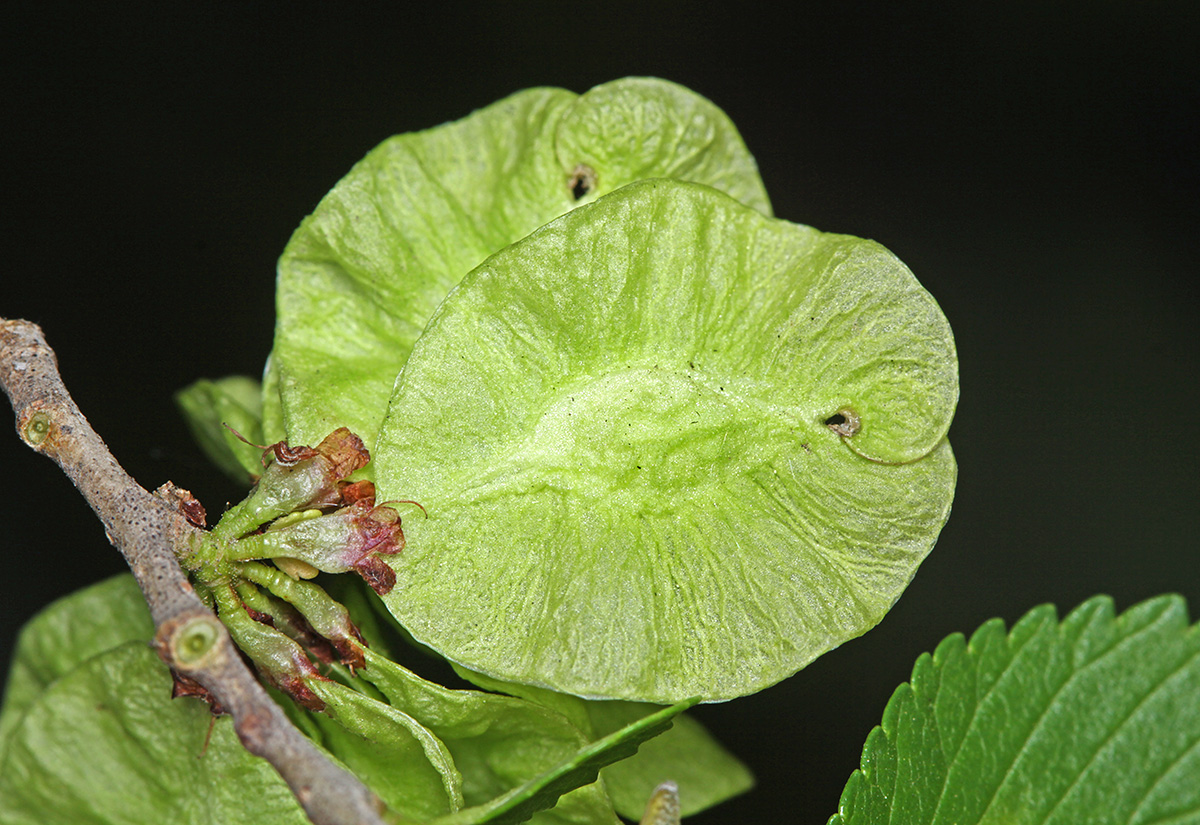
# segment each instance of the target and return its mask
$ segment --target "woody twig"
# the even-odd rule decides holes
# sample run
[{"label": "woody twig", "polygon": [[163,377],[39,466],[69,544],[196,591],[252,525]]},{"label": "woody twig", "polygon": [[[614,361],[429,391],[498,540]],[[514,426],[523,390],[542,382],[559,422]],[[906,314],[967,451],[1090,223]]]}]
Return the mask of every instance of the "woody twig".
[{"label": "woody twig", "polygon": [[38,326],[25,320],[0,320],[0,383],[15,409],[17,434],[28,446],[55,461],[78,488],[101,521],[111,543],[124,556],[145,597],[156,627],[155,646],[162,660],[176,672],[199,683],[233,717],[235,730],[247,750],[268,760],[286,781],[314,825],[383,825],[381,802],[356,777],[329,761],[285,716],[244,664],[223,625],[195,594],[176,558],[175,548],[187,546],[190,534],[198,533],[179,504],[192,498],[170,484],[153,494],[138,485],[123,469],[77,407],[63,383],[54,354]]}]

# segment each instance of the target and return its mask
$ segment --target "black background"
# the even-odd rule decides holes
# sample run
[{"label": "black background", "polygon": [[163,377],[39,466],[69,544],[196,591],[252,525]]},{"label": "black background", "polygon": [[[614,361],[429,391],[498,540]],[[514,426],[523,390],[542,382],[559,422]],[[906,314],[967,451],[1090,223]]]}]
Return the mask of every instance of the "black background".
[{"label": "black background", "polygon": [[[274,262],[296,224],[361,155],[390,134],[436,125],[529,85],[560,85],[576,91],[631,73],[663,76],[706,95],[729,113],[756,156],[779,217],[880,240],[906,261],[941,304],[956,330],[963,394],[951,437],[961,468],[951,523],[905,596],[878,628],[756,697],[700,710],[700,716],[758,773],[760,788],[694,822],[825,822],[892,690],[942,637],[999,616],[1010,622],[1046,600],[1068,609],[1096,592],[1110,593],[1120,608],[1168,590],[1200,603],[1198,557],[1197,286],[1200,204],[1200,27],[1194,2],[1089,2],[922,5],[854,15],[798,7],[774,18],[750,12],[751,4],[613,2],[584,10],[561,3],[528,3],[497,11],[448,3],[380,12],[347,5],[241,3],[227,7],[33,4],[7,7],[0,25],[3,67],[0,315],[43,323],[76,400],[134,477],[150,488],[170,479],[194,491],[214,514],[239,491],[205,463],[172,406],[171,393],[196,378],[259,372],[272,337]],[[55,467],[0,432],[0,659],[23,621],[46,601],[123,568],[91,513]]]}]

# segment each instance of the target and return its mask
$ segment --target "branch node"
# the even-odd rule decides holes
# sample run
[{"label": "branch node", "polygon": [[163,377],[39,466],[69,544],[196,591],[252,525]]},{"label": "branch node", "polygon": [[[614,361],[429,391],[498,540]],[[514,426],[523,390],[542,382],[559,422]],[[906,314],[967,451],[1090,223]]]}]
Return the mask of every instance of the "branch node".
[{"label": "branch node", "polygon": [[183,625],[177,626],[168,639],[170,654],[175,666],[188,670],[199,667],[205,667],[210,654],[216,650],[220,635],[219,623],[210,616],[197,616],[187,620]]},{"label": "branch node", "polygon": [[24,411],[18,424],[20,438],[32,449],[39,451],[43,449],[43,445],[48,439],[52,440],[55,429],[54,423],[48,414],[32,404]]}]

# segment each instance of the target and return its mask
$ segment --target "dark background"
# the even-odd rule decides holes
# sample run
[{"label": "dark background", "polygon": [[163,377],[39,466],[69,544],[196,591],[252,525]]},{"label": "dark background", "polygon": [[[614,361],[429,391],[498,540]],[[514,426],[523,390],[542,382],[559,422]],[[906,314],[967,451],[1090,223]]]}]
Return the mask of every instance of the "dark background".
[{"label": "dark background", "polygon": [[[825,822],[883,706],[918,654],[997,615],[1011,622],[1042,601],[1069,609],[1096,592],[1110,593],[1120,609],[1160,592],[1178,591],[1198,605],[1197,258],[1200,251],[1200,27],[1194,2],[1088,2],[923,5],[858,16],[799,8],[772,19],[747,12],[751,4],[612,2],[585,12],[560,3],[525,3],[500,13],[438,3],[383,15],[358,9],[244,2],[221,11],[30,4],[2,12],[0,315],[42,323],[77,401],[131,473],[148,488],[172,478],[218,513],[239,491],[205,463],[172,406],[171,393],[196,378],[259,372],[272,340],[274,262],[296,224],[361,155],[389,135],[452,120],[524,86],[557,85],[580,91],[630,73],[663,76],[704,93],[729,113],[757,158],[779,217],[880,240],[905,260],[940,302],[955,329],[961,358],[962,399],[951,435],[961,472],[954,513],[936,549],[881,627],[756,697],[700,710],[700,715],[759,775],[760,789],[693,822]],[[7,435],[12,414],[0,409],[0,660],[22,622],[42,603],[123,568],[92,515],[57,469]]]}]

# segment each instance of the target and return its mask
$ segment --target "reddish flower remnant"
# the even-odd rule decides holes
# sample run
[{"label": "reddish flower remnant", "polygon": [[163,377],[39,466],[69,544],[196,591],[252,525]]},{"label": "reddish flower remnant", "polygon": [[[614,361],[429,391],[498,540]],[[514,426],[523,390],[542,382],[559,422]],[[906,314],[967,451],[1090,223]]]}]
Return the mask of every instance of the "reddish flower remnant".
[{"label": "reddish flower remnant", "polygon": [[[319,509],[339,505],[343,498],[343,488],[355,486],[340,483],[346,478],[369,463],[370,455],[360,437],[353,433],[348,428],[342,427],[327,435],[315,449],[307,447],[288,448],[286,442],[280,442],[273,446],[279,465],[284,468],[292,468],[303,462],[310,462],[309,469],[313,494],[302,506]],[[288,460],[278,459],[282,448]],[[370,489],[373,496],[373,484]]]},{"label": "reddish flower remnant", "polygon": [[396,577],[393,569],[377,557],[372,556],[366,559],[354,569],[375,592],[382,596],[390,592],[395,586]]},{"label": "reddish flower remnant", "polygon": [[342,484],[340,489],[343,505],[349,505],[361,500],[369,500],[374,503],[375,497],[375,488],[373,482],[366,480],[355,482]]},{"label": "reddish flower remnant", "polygon": [[[277,464],[287,467],[293,466],[302,461],[322,455],[332,460],[336,464],[340,462],[353,463],[357,462],[360,453],[365,456],[367,451],[361,439],[347,428],[342,427],[331,433],[315,448],[305,445],[291,447],[285,439],[266,446],[254,444],[226,424],[225,426],[239,439],[245,443],[263,450],[262,462],[265,468],[272,456]],[[362,463],[345,471],[341,477],[345,477],[369,461],[368,455]]]},{"label": "reddish flower remnant", "polygon": [[265,447],[262,458],[264,468],[269,463],[269,456],[273,455],[276,463],[285,466],[292,466],[303,460],[315,457],[319,451],[305,445],[301,445],[294,448],[290,447],[285,439]]},{"label": "reddish flower remnant", "polygon": [[336,653],[338,661],[349,668],[352,674],[358,670],[366,667],[365,655],[363,650],[367,645],[357,627],[347,620],[347,626],[346,633],[342,635],[330,634],[325,640]]},{"label": "reddish flower remnant", "polygon": [[[387,505],[374,505],[373,499],[361,499],[330,515],[343,520],[350,526],[348,540],[342,549],[331,556],[327,568],[316,562],[309,561],[326,572],[341,572],[352,570],[357,573],[380,595],[387,594],[395,585],[395,572],[379,556],[398,554],[403,549],[405,541],[399,513]],[[340,570],[330,568],[341,566]]]},{"label": "reddish flower remnant", "polygon": [[373,486],[362,486],[363,482],[345,484],[345,478],[370,463],[369,453],[359,437],[344,427],[334,431],[315,447],[288,447],[285,441],[266,449],[278,459],[268,464],[255,487],[244,501],[225,513],[214,532],[225,538],[239,538],[284,515],[308,509],[328,509],[342,505],[346,489],[353,496],[360,498],[373,491]]},{"label": "reddish flower remnant", "polygon": [[381,595],[390,591],[395,583],[395,573],[379,556],[398,554],[405,547],[400,514],[390,506],[374,504],[374,498],[362,498],[331,513],[302,519],[243,538],[237,544],[239,558],[285,558],[299,560],[322,572],[335,573],[354,571],[361,576]]},{"label": "reddish flower remnant", "polygon": [[197,527],[204,528],[206,524],[206,513],[204,508],[191,492],[178,486],[171,482],[166,482],[155,491],[156,495],[175,505],[188,522]]}]

